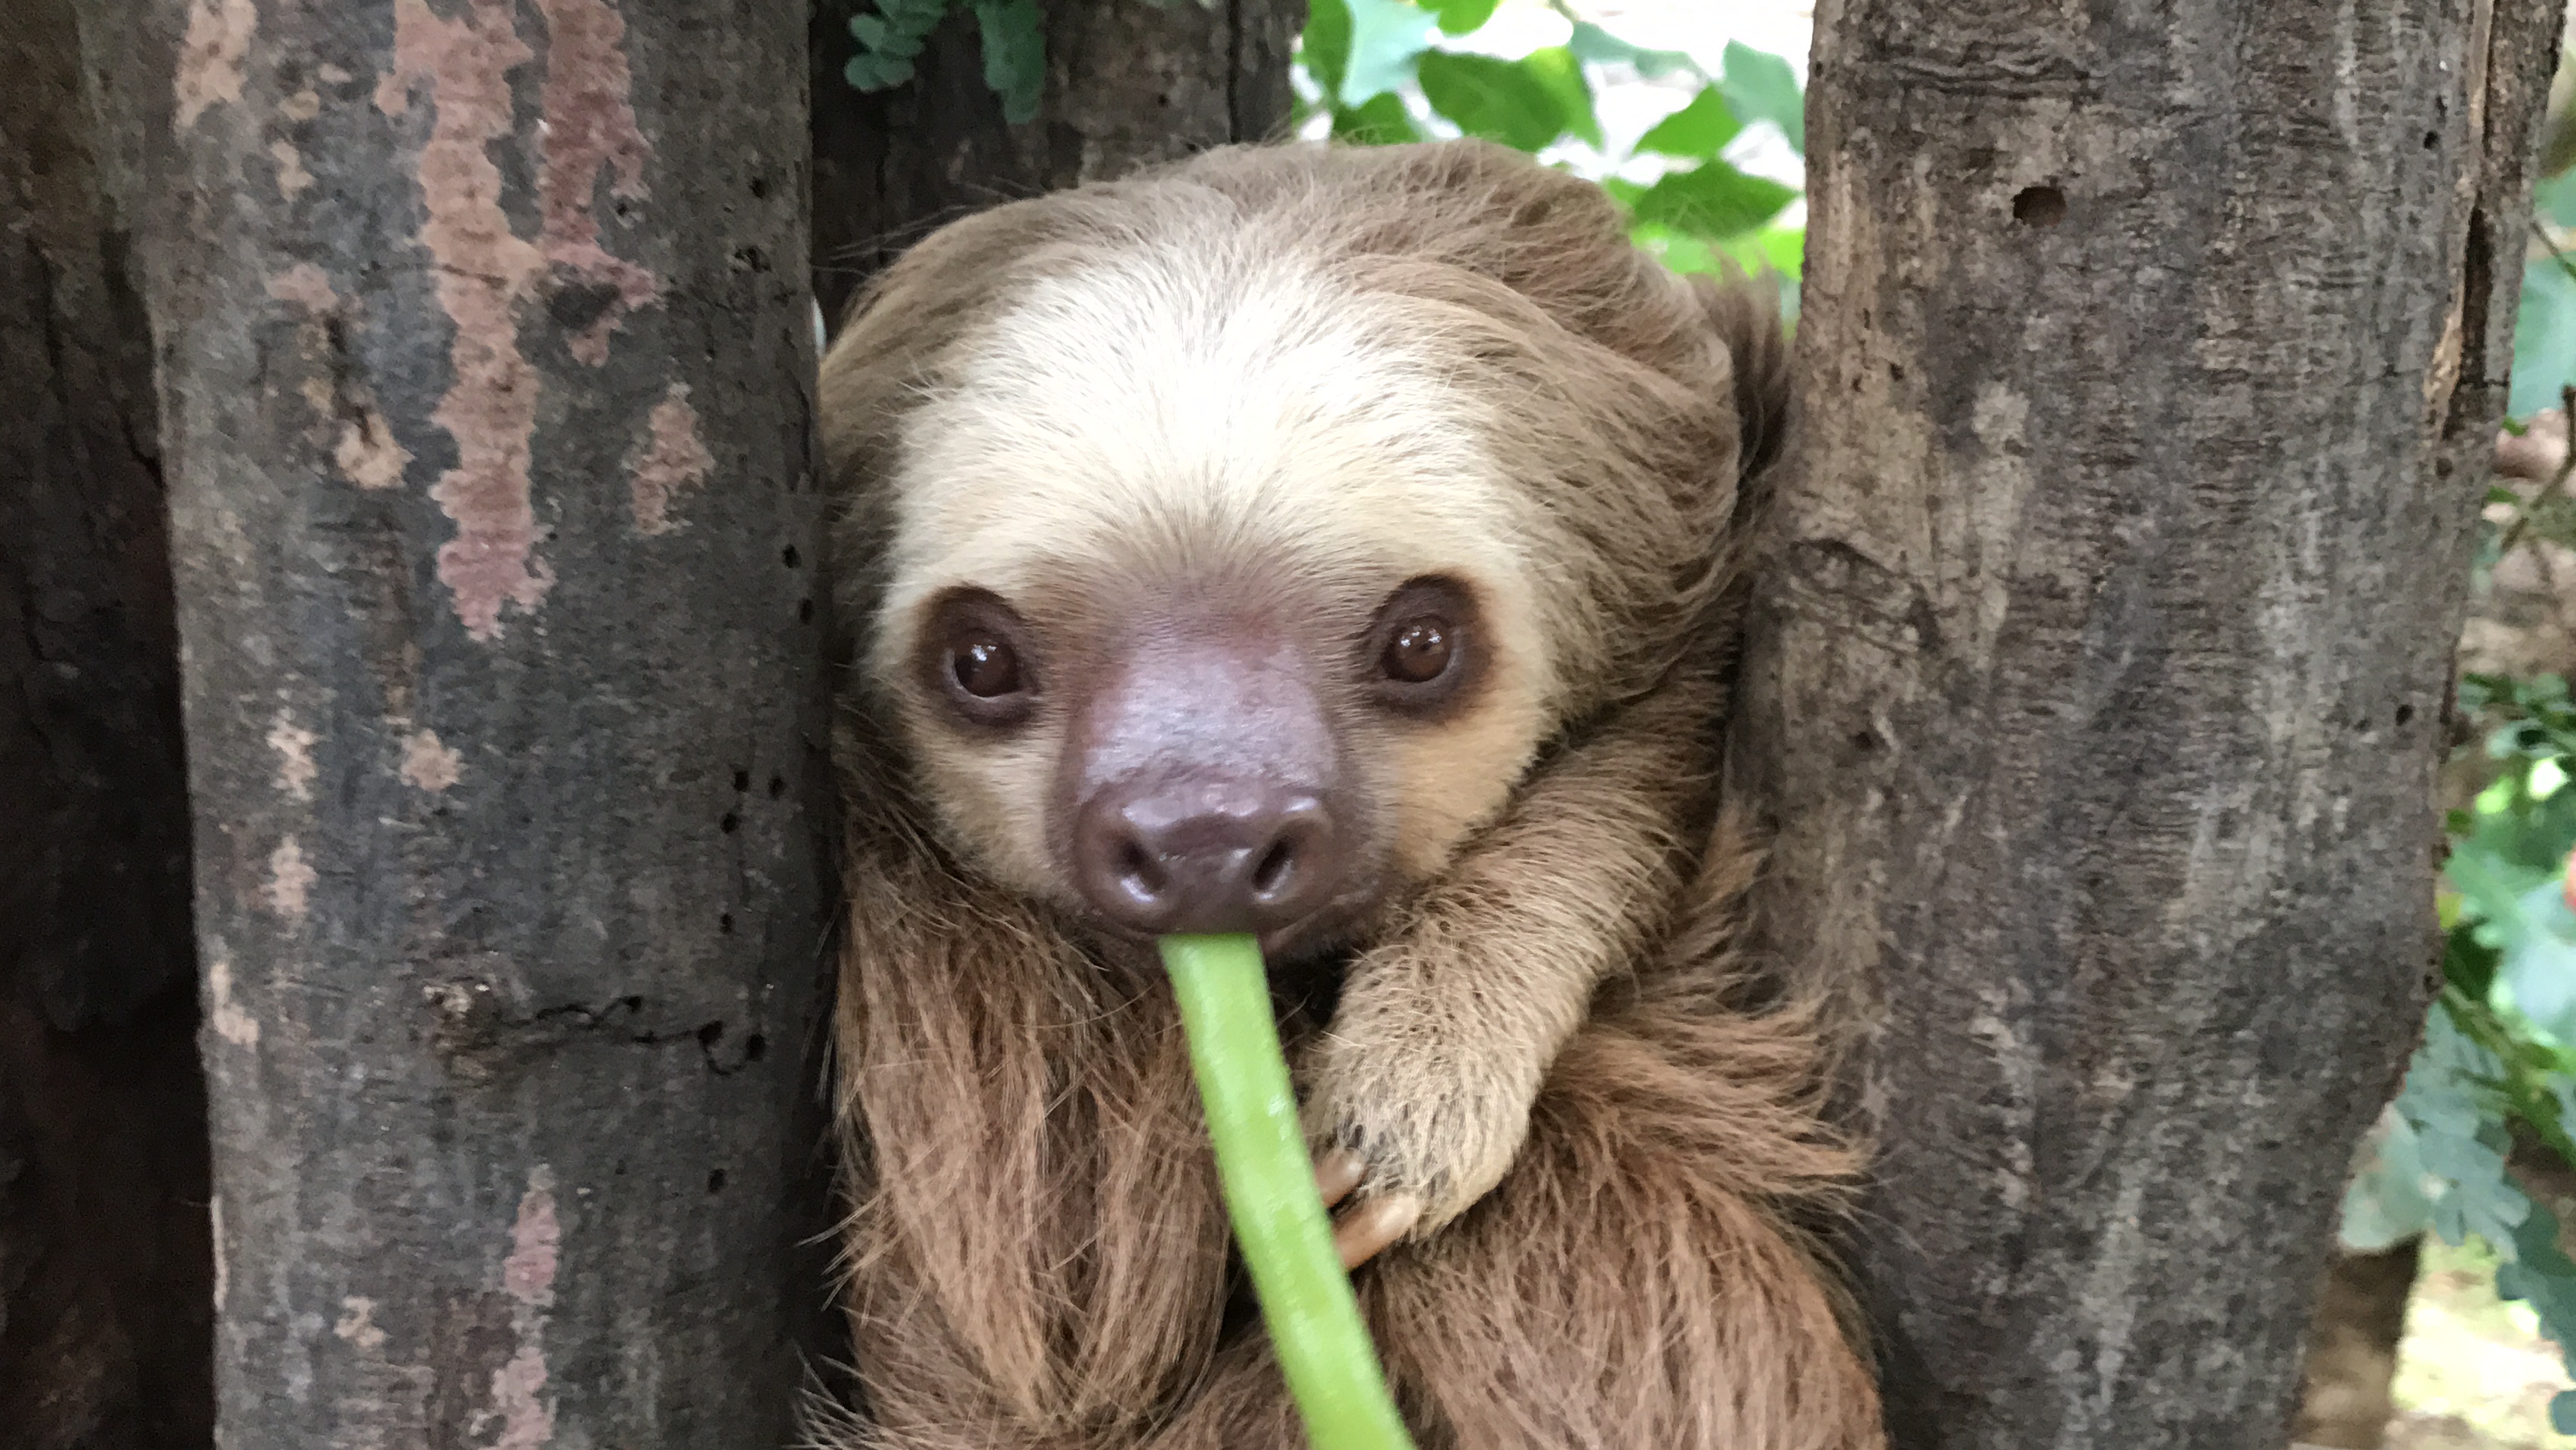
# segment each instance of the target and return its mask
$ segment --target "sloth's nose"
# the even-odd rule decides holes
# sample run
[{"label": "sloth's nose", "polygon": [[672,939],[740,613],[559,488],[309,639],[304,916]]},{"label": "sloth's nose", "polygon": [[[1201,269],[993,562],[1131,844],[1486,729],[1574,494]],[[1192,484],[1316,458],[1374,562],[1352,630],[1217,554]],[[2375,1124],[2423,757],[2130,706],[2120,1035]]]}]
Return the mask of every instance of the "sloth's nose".
[{"label": "sloth's nose", "polygon": [[1332,815],[1317,792],[1263,782],[1187,775],[1103,789],[1082,808],[1074,827],[1073,862],[1081,891],[1111,921],[1146,934],[1264,932],[1293,923],[1327,899],[1344,870],[1344,854]]}]

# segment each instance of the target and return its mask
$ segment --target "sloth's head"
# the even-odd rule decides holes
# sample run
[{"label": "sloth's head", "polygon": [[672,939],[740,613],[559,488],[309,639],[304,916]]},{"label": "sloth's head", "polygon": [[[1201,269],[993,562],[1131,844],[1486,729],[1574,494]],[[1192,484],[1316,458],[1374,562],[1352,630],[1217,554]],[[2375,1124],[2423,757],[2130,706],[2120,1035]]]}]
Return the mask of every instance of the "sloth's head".
[{"label": "sloth's head", "polygon": [[[1495,819],[1550,738],[1667,666],[1715,557],[1734,459],[1721,349],[1712,393],[1572,332],[1492,268],[1362,237],[1369,199],[1434,236],[1498,226],[1490,215],[1412,217],[1398,188],[1336,193],[1315,184],[1316,157],[1271,152],[990,212],[933,237],[890,272],[826,363],[825,435],[853,509],[842,541],[852,570],[861,700],[900,746],[915,798],[968,866],[1125,935],[1254,930],[1275,955],[1344,942],[1444,866],[1473,832]],[[1695,305],[1678,285],[1634,260],[1602,207],[1571,228],[1549,209],[1576,203],[1553,177],[1501,163],[1547,207],[1522,206],[1515,237],[1579,230],[1588,248],[1541,235],[1597,294],[1622,286],[1667,314]]]}]

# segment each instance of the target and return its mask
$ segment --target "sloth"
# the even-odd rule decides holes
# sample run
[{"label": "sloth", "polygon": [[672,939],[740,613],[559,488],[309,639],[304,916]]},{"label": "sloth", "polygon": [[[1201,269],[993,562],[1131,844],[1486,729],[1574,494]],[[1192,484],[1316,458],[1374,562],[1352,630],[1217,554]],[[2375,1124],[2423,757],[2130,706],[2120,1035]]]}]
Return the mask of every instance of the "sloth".
[{"label": "sloth", "polygon": [[823,365],[820,399],[847,683],[836,747],[847,797],[846,924],[835,1032],[845,1306],[866,1416],[825,1438],[885,1450],[1261,1450],[1306,1444],[1235,1261],[1174,1002],[1152,944],[1169,931],[1258,933],[1340,1249],[1400,1407],[1423,1449],[1842,1450],[1884,1443],[1848,1300],[1823,1246],[1858,1164],[1826,1113],[1817,1019],[1746,966],[1744,900],[1757,858],[1720,786],[1724,680],[1751,556],[1755,465],[1783,416],[1784,340],[1764,283],[1684,281],[1635,249],[1600,190],[1486,143],[1388,148],[1245,147],[982,212],[923,239],[867,289]]}]

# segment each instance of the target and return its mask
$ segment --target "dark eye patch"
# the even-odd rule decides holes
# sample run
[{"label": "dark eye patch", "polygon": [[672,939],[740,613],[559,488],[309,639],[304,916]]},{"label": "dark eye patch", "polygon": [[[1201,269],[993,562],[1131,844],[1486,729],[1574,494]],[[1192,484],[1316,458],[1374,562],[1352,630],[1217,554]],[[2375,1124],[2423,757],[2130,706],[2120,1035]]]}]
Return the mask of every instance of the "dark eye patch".
[{"label": "dark eye patch", "polygon": [[1481,618],[1474,596],[1459,582],[1440,576],[1423,576],[1401,585],[1382,603],[1362,644],[1371,695],[1383,706],[1400,713],[1435,717],[1454,706],[1482,673]]},{"label": "dark eye patch", "polygon": [[930,606],[916,651],[915,668],[927,692],[964,723],[989,728],[1005,728],[1022,723],[1034,713],[1039,693],[1034,641],[1024,620],[997,596],[983,590],[961,589],[939,598]]}]

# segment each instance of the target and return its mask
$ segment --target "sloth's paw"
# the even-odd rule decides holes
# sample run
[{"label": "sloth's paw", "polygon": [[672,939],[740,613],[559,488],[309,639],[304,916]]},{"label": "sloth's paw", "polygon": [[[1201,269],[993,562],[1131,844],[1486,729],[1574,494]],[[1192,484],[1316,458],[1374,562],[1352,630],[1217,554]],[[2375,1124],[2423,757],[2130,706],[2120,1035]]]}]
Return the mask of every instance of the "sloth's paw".
[{"label": "sloth's paw", "polygon": [[1498,1183],[1521,1148],[1537,1086],[1534,1072],[1526,1083],[1487,1054],[1441,1052],[1415,1034],[1402,1043],[1373,1044],[1348,1035],[1338,1025],[1313,1043],[1307,1061],[1305,1119],[1317,1153],[1317,1178],[1328,1204],[1339,1204],[1334,1236],[1346,1267],[1354,1267],[1400,1239],[1426,1237],[1467,1210]]}]

